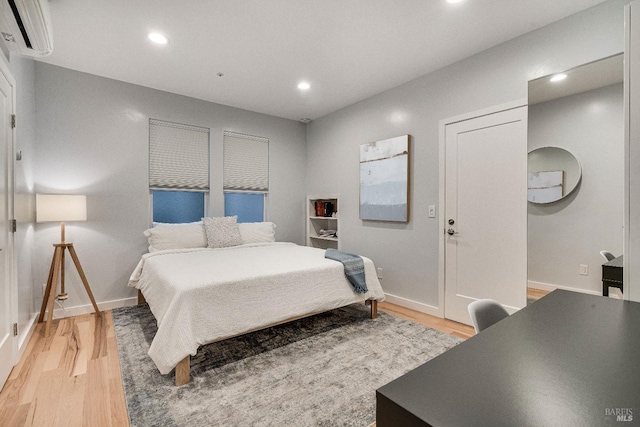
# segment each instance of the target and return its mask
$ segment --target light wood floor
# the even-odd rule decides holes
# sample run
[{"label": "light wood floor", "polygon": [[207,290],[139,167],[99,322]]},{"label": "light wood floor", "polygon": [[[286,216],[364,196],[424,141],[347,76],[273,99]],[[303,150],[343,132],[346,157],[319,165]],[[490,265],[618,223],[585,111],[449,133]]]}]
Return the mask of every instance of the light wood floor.
[{"label": "light wood floor", "polygon": [[422,324],[445,333],[453,335],[463,339],[469,338],[475,334],[473,327],[460,323],[426,314],[386,302],[382,302],[378,304],[379,310],[383,311],[414,322]]},{"label": "light wood floor", "polygon": [[52,332],[49,338],[44,338],[44,323],[38,324],[21,360],[14,368],[0,395],[0,426],[101,426],[128,426],[128,421],[111,312],[107,311],[98,317],[93,314],[67,318],[56,321],[52,324]]},{"label": "light wood floor", "polygon": [[533,288],[528,288],[528,292],[527,292],[529,300],[530,299],[534,299],[536,300],[541,298],[549,293],[549,291],[542,290]]},{"label": "light wood floor", "polygon": [[[82,426],[129,426],[111,311],[106,311],[99,317],[92,314],[55,320],[52,326],[52,332],[49,338],[44,337],[44,324],[38,324],[21,360],[13,369],[7,382],[0,393],[0,426],[63,426],[67,427]],[[475,335],[472,327],[384,302],[378,305],[380,310],[464,339]],[[534,299],[540,296],[530,294]]]}]

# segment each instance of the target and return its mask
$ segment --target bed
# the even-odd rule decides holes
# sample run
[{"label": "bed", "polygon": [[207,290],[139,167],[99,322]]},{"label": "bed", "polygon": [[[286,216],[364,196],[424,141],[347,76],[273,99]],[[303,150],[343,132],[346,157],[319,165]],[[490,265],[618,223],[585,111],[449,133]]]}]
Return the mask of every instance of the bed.
[{"label": "bed", "polygon": [[[137,288],[148,304],[157,321],[158,329],[148,353],[162,375],[176,368],[176,385],[188,383],[190,379],[190,356],[195,355],[200,346],[303,317],[360,302],[370,303],[372,318],[376,315],[377,303],[385,298],[372,261],[363,257],[367,289],[366,293],[356,293],[346,277],[343,265],[339,262],[324,258],[325,251],[321,249],[274,241],[273,236],[265,239],[247,237],[246,232],[240,244],[216,248],[200,247],[180,247],[166,248],[149,238],[150,253],[144,254],[130,278],[129,286]],[[182,246],[174,243],[168,246]]]}]

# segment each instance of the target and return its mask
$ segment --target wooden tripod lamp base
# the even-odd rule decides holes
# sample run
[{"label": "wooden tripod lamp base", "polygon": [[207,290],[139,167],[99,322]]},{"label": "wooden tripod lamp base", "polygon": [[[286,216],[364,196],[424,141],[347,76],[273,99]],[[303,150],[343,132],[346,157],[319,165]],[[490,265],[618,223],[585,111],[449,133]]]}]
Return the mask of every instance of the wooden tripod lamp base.
[{"label": "wooden tripod lamp base", "polygon": [[80,277],[97,315],[100,316],[100,311],[97,305],[88,282],[78,258],[72,243],[61,243],[53,245],[55,249],[50,269],[48,280],[44,294],[38,322],[42,322],[48,305],[48,311],[45,330],[45,336],[49,337],[53,314],[54,302],[56,298],[58,275],[60,275],[61,291],[59,299],[66,299],[66,293],[64,288],[65,268],[65,250],[68,250],[71,256]]},{"label": "wooden tripod lamp base", "polygon": [[65,242],[65,221],[87,221],[86,196],[82,195],[50,194],[36,194],[36,222],[61,222],[61,238],[60,243],[54,245],[54,251],[46,287],[43,297],[38,323],[42,322],[48,306],[48,312],[45,330],[45,336],[49,337],[53,314],[54,302],[56,298],[58,276],[60,275],[61,292],[58,296],[59,301],[67,299],[65,288],[65,251],[69,251],[83,284],[98,317],[100,313],[93,295],[72,243]]}]

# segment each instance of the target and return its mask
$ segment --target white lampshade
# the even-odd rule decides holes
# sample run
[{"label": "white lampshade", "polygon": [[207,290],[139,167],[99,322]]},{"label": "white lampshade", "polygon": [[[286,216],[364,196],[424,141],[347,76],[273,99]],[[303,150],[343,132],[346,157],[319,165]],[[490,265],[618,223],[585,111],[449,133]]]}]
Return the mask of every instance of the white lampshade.
[{"label": "white lampshade", "polygon": [[87,221],[86,199],[86,195],[54,195],[36,194],[36,222],[48,222],[53,221],[57,222],[72,221]]}]

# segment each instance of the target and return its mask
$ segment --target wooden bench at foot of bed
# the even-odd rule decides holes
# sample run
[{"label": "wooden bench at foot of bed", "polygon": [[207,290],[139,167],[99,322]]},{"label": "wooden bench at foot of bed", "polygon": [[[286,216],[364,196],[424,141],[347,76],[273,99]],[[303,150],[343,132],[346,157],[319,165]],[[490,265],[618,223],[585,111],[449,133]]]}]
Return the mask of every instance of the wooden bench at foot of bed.
[{"label": "wooden bench at foot of bed", "polygon": [[[178,363],[175,368],[175,374],[176,386],[180,386],[190,382],[190,356],[188,355]],[[319,313],[314,313],[304,316],[300,316],[259,328],[245,332],[242,335],[253,332],[293,321],[302,318],[314,315]],[[370,300],[365,302],[368,305],[370,305],[370,319],[377,319],[377,300]]]}]

